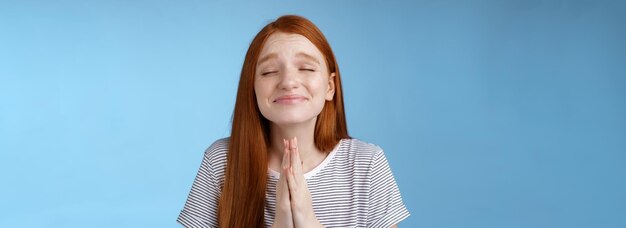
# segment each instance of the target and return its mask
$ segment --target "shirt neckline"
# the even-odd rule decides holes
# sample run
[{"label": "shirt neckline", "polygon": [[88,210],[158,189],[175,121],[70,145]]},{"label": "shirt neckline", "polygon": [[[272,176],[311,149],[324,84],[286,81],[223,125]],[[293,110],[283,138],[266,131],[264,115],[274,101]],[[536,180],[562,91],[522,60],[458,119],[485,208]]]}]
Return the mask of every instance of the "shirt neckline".
[{"label": "shirt neckline", "polygon": [[[326,166],[333,158],[337,152],[340,146],[345,139],[341,139],[333,149],[320,164],[308,172],[304,174],[305,179],[307,180],[313,177],[314,176]],[[280,173],[268,167],[268,174],[272,177],[279,179],[280,177]]]}]

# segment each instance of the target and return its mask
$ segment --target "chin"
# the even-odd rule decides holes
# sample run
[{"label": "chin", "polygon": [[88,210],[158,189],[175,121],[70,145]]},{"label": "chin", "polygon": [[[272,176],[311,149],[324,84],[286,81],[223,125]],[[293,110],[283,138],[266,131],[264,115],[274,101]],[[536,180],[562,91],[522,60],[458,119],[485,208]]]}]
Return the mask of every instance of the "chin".
[{"label": "chin", "polygon": [[269,120],[273,123],[279,125],[288,125],[299,124],[307,122],[306,120],[281,120],[275,121]]},{"label": "chin", "polygon": [[315,117],[309,118],[302,118],[302,116],[293,116],[289,117],[281,116],[283,117],[273,118],[267,118],[269,121],[275,124],[280,125],[286,125],[297,124],[306,123],[310,121],[315,121]]}]

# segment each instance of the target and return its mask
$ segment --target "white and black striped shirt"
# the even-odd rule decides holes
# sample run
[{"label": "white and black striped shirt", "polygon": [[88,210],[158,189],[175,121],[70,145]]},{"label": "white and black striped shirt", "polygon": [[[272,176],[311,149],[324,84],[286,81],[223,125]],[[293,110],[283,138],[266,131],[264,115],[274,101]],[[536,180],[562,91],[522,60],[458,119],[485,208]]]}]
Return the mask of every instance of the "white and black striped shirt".
[{"label": "white and black striped shirt", "polygon": [[[398,223],[410,215],[404,204],[398,188],[382,149],[378,146],[355,139],[342,139],[329,154],[322,163],[305,175],[312,200],[314,212],[318,220],[327,227],[389,227]],[[223,138],[213,143],[205,152],[203,160],[184,207],[176,221],[187,227],[217,227],[217,205],[223,183],[228,149],[228,138]],[[264,216],[266,227],[270,227],[273,222],[275,211],[276,188],[280,173],[268,169],[268,178]]]}]

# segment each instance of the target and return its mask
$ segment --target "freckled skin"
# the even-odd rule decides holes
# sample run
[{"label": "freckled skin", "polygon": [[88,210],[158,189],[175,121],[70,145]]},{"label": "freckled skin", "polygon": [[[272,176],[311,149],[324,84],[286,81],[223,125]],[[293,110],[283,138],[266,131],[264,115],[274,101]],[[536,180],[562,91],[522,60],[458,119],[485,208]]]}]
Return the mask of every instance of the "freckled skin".
[{"label": "freckled skin", "polygon": [[[334,93],[334,83],[330,79],[334,74],[330,74],[322,53],[306,37],[297,34],[273,33],[267,40],[260,54],[259,60],[273,53],[275,57],[257,64],[255,76],[255,92],[258,106],[263,116],[275,124],[294,124],[312,121],[315,122],[317,116],[321,111],[326,100],[332,100]],[[301,102],[289,105],[273,102],[280,96],[294,94],[307,98]],[[306,57],[307,55],[313,58]]]}]

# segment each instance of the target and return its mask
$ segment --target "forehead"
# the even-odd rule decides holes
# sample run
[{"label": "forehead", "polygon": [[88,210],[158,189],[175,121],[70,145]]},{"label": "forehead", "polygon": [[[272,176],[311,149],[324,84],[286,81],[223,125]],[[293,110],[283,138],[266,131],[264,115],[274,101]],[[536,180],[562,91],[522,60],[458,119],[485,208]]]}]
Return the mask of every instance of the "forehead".
[{"label": "forehead", "polygon": [[273,34],[268,37],[263,47],[259,56],[259,60],[269,55],[273,55],[279,57],[290,57],[295,56],[299,53],[305,53],[320,60],[324,59],[322,54],[313,43],[303,36],[298,34],[290,34],[278,32]]}]

